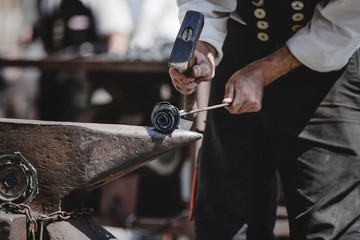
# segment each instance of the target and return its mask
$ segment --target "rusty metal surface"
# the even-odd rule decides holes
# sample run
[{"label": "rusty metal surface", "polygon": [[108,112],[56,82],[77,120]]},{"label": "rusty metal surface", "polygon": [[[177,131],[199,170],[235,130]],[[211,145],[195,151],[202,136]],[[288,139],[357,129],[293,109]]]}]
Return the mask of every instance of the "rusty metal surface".
[{"label": "rusty metal surface", "polygon": [[57,122],[10,119],[0,119],[0,152],[19,152],[37,169],[39,188],[39,194],[29,205],[38,212],[44,212],[58,210],[62,199],[71,193],[88,188],[92,188],[128,173],[157,157],[184,146],[201,138],[201,134],[188,131],[176,130],[170,134],[162,134],[150,127],[104,124]]},{"label": "rusty metal surface", "polygon": [[0,240],[14,240],[25,239],[27,238],[26,221],[26,216],[22,214],[9,214],[0,211]]}]

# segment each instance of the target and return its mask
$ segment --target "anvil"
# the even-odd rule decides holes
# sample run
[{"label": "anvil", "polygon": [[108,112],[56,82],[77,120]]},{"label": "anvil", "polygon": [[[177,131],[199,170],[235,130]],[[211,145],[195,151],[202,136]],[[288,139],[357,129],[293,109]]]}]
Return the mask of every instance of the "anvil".
[{"label": "anvil", "polygon": [[[37,177],[39,193],[31,202],[25,196],[21,196],[22,200],[30,202],[31,208],[39,212],[48,212],[58,210],[64,197],[76,192],[94,188],[115,178],[120,177],[140,167],[149,161],[184,146],[201,138],[201,134],[177,129],[170,134],[162,134],[150,127],[122,125],[87,123],[55,122],[47,121],[8,119],[0,119],[0,200],[17,196],[17,191],[23,191],[30,195],[35,195],[33,189],[25,191],[25,185],[32,181]],[[27,159],[22,162],[21,158]]]}]

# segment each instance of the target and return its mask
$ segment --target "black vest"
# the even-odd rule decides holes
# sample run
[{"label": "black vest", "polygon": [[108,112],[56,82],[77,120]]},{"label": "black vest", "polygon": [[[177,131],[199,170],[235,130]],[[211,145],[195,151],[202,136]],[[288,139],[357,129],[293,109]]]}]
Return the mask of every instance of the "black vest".
[{"label": "black vest", "polygon": [[247,26],[257,40],[265,44],[268,43],[275,44],[280,46],[284,44],[291,36],[308,23],[312,17],[316,4],[321,0],[238,0],[237,9],[240,15],[247,24]]}]

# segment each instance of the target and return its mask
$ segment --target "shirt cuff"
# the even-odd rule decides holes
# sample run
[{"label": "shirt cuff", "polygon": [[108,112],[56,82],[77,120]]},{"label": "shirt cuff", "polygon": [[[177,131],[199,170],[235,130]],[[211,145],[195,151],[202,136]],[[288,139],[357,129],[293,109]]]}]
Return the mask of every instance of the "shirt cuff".
[{"label": "shirt cuff", "polygon": [[217,55],[215,59],[215,65],[217,66],[221,61],[223,57],[223,54],[222,47],[225,40],[226,34],[227,36],[227,32],[222,29],[226,29],[227,23],[227,18],[225,19],[221,19],[221,21],[218,19],[206,19],[205,17],[205,21],[203,30],[200,36],[200,40],[208,43],[213,46],[216,50],[217,51]]}]

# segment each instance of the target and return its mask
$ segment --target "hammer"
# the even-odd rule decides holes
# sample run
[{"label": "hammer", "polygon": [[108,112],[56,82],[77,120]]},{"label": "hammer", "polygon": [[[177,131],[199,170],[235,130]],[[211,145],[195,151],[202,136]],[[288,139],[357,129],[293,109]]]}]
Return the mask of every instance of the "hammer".
[{"label": "hammer", "polygon": [[[191,68],[195,65],[195,61],[194,54],[204,23],[204,16],[202,13],[195,11],[187,11],[182,23],[175,41],[173,47],[168,63],[168,66],[175,69],[183,71],[184,75],[191,75]],[[196,95],[197,94],[193,93],[184,97],[184,111],[190,111],[196,109]],[[191,121],[195,118],[195,114],[191,114],[184,116],[184,118]]]},{"label": "hammer", "polygon": [[[191,75],[191,69],[195,64],[194,54],[204,23],[204,16],[202,13],[195,11],[187,11],[180,28],[175,41],[173,47],[168,63],[168,66],[175,69],[183,71],[184,75]],[[174,106],[167,102],[161,102],[156,104],[151,115],[151,120],[155,128],[159,131],[165,133],[170,132],[179,127],[187,130],[191,129],[192,121],[195,117],[195,113],[209,110],[230,105],[227,103],[200,109],[196,109],[196,97],[195,93],[193,93],[184,97],[184,110],[179,110]]]}]

